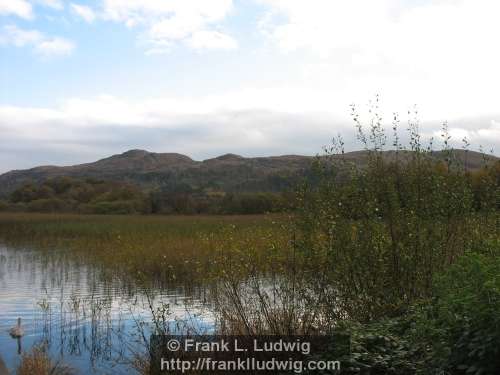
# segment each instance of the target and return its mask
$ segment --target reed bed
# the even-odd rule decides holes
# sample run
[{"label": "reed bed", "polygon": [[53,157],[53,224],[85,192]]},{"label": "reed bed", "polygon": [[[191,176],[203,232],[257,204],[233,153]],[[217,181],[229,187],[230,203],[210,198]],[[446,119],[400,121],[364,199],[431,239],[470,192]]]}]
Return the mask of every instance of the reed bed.
[{"label": "reed bed", "polygon": [[16,374],[21,375],[73,375],[77,373],[68,366],[60,362],[51,359],[43,347],[39,346],[40,347],[34,347],[30,352],[24,353],[21,358],[21,362],[17,369]]},{"label": "reed bed", "polygon": [[58,261],[66,258],[72,261],[94,266],[101,271],[103,277],[113,277],[120,276],[123,280],[155,287],[181,283],[190,286],[209,278],[209,272],[214,266],[213,260],[215,253],[221,249],[214,245],[213,239],[230,230],[232,236],[225,239],[231,248],[231,243],[245,242],[248,248],[265,250],[269,237],[277,238],[284,237],[282,228],[275,223],[287,220],[282,216],[262,215],[230,216],[112,216],[57,214],[23,214],[1,213],[0,218],[0,242],[15,247],[30,247],[44,252],[48,259],[55,257]]}]

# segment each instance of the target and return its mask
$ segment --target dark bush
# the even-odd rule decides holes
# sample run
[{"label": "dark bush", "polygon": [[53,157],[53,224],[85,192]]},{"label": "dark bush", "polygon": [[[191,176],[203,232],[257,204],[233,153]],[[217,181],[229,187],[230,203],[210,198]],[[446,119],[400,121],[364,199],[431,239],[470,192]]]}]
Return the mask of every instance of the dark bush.
[{"label": "dark bush", "polygon": [[123,183],[91,179],[84,180],[67,177],[58,177],[37,184],[31,183],[26,184],[13,192],[10,198],[11,204],[6,208],[11,211],[54,212],[113,213],[147,213],[152,212],[146,195],[137,187]]},{"label": "dark bush", "polygon": [[86,213],[95,214],[134,214],[142,212],[142,202],[138,201],[130,201],[125,200],[121,201],[102,201],[85,205],[82,208],[82,212]]},{"label": "dark bush", "polygon": [[71,211],[74,207],[74,202],[70,202],[55,198],[50,198],[46,199],[38,199],[30,201],[27,205],[28,210],[34,212],[58,212]]}]

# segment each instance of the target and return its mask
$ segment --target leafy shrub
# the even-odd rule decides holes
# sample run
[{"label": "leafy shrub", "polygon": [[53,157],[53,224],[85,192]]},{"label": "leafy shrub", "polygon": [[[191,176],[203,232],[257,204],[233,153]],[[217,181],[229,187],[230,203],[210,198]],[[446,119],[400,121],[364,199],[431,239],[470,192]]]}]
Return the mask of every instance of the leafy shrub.
[{"label": "leafy shrub", "polygon": [[[227,242],[219,246],[223,255],[217,262],[235,273],[227,272],[220,277],[220,282],[227,286],[226,292],[216,294],[221,324],[251,333],[283,333],[311,331],[326,332],[341,321],[368,323],[404,316],[414,303],[433,298],[436,278],[469,249],[481,247],[485,242],[498,236],[498,215],[496,199],[499,187],[496,169],[485,170],[483,176],[472,175],[456,158],[457,153],[450,148],[447,127],[443,125],[442,134],[443,150],[438,152],[422,145],[416,119],[409,122],[409,148],[404,148],[399,142],[397,117],[394,123],[393,151],[383,152],[387,139],[376,111],[372,111],[370,126],[367,131],[354,112],[353,116],[358,130],[358,136],[368,155],[362,164],[351,162],[344,153],[342,139],[336,138],[324,156],[318,157],[311,173],[298,190],[287,243],[274,243],[272,239],[267,240],[267,258],[260,262],[273,271],[262,281],[263,271],[254,267],[257,258],[247,246],[240,252],[227,234]],[[228,254],[243,253],[233,260]],[[248,275],[243,282],[242,275]]]},{"label": "leafy shrub", "polygon": [[[388,374],[397,375],[411,375],[420,373],[424,365],[424,351],[421,344],[413,342],[408,334],[408,329],[413,318],[410,314],[397,318],[385,319],[369,324],[361,324],[353,322],[342,323],[341,330],[349,333],[351,340],[351,351],[349,355],[340,358],[342,365],[342,374],[384,375]],[[328,353],[324,353],[322,357],[333,357]],[[433,372],[425,372],[430,375]]]},{"label": "leafy shrub", "polygon": [[6,201],[2,200],[0,200],[0,211],[7,211],[9,207],[8,203]]},{"label": "leafy shrub", "polygon": [[129,214],[140,213],[142,208],[142,202],[138,201],[122,200],[118,200],[116,201],[101,201],[89,204],[82,207],[83,212],[87,213],[98,214]]},{"label": "leafy shrub", "polygon": [[461,258],[439,279],[436,294],[437,302],[436,313],[437,317],[435,323],[437,328],[446,329],[446,337],[449,348],[449,357],[443,362],[443,367],[455,374],[498,374],[500,370],[500,242],[496,242],[486,253],[470,253]]},{"label": "leafy shrub", "polygon": [[344,311],[346,317],[363,321],[399,315],[415,301],[432,296],[434,277],[443,271],[469,248],[497,236],[497,211],[490,208],[496,206],[496,198],[499,191],[498,180],[490,177],[480,179],[482,193],[475,196],[471,177],[459,162],[453,161],[454,154],[448,145],[447,127],[443,128],[443,151],[437,153],[422,146],[417,122],[409,122],[410,146],[405,150],[398,142],[397,121],[394,125],[394,151],[387,153],[382,152],[387,140],[378,115],[372,111],[373,118],[367,131],[354,113],[353,117],[358,127],[358,136],[368,153],[363,168],[351,162],[344,156],[342,139],[335,139],[333,147],[322,157],[318,157],[311,178],[300,188],[294,232],[294,244],[302,256],[310,259],[308,271],[313,281],[319,264],[328,264],[330,282],[337,292],[337,297],[331,300],[331,308]]},{"label": "leafy shrub", "polygon": [[147,198],[139,188],[128,184],[108,181],[89,179],[79,179],[67,177],[58,177],[38,183],[28,183],[14,191],[10,197],[11,205],[7,208],[12,211],[21,211],[26,210],[34,212],[68,212],[73,211],[89,213],[110,213],[123,214],[140,212],[145,213],[150,212],[150,207],[146,204]]},{"label": "leafy shrub", "polygon": [[64,201],[60,199],[56,198],[47,198],[45,199],[38,199],[30,201],[27,205],[28,210],[34,212],[59,212],[70,211],[73,207],[73,202]]},{"label": "leafy shrub", "polygon": [[242,193],[238,194],[227,194],[221,203],[221,209],[223,213],[240,214],[258,214],[272,212],[276,212],[282,210],[284,206],[281,195],[274,193]]},{"label": "leafy shrub", "polygon": [[[400,316],[391,318],[382,318],[376,321],[363,324],[351,321],[344,321],[336,328],[351,335],[351,355],[341,357],[343,374],[404,374],[427,375],[431,374],[476,375],[495,375],[500,373],[500,250],[498,242],[482,249],[481,253],[472,252],[460,257],[454,265],[437,277],[433,299],[416,303]],[[334,358],[328,351],[322,354],[322,358]]]}]

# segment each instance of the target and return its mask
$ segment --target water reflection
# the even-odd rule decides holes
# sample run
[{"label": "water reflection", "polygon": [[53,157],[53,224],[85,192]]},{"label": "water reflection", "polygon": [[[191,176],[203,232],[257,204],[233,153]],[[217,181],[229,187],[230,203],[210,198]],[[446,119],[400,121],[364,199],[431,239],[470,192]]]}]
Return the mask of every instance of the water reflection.
[{"label": "water reflection", "polygon": [[[14,369],[19,362],[21,352],[37,345],[45,345],[54,360],[61,359],[82,373],[111,374],[130,373],[129,362],[132,357],[144,350],[144,339],[148,337],[152,312],[160,305],[169,304],[170,310],[168,330],[177,331],[185,329],[184,325],[188,319],[190,325],[196,324],[200,330],[210,329],[212,315],[206,308],[203,288],[185,288],[180,285],[173,285],[163,290],[152,290],[135,286],[129,282],[104,275],[102,271],[87,264],[83,264],[71,258],[71,253],[63,251],[43,252],[30,249],[0,246],[0,354],[9,370]],[[18,317],[22,318],[25,336],[17,340],[10,338],[8,331],[16,322]]]}]

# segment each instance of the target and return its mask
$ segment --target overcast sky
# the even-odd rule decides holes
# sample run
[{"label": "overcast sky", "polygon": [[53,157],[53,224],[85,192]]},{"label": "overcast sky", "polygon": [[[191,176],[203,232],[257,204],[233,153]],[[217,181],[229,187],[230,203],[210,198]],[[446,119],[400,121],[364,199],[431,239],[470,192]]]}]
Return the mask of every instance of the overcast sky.
[{"label": "overcast sky", "polygon": [[315,154],[337,133],[343,133],[349,149],[361,148],[354,141],[349,105],[355,102],[363,112],[369,100],[380,94],[383,114],[389,126],[393,111],[400,112],[404,128],[408,110],[417,105],[424,137],[438,136],[441,122],[447,121],[457,146],[465,136],[473,146],[498,149],[500,145],[500,49],[500,2],[496,0],[93,0],[0,0],[0,172],[46,164],[63,165],[90,161],[134,148],[160,152],[180,152],[199,160],[230,152],[244,155]]}]

